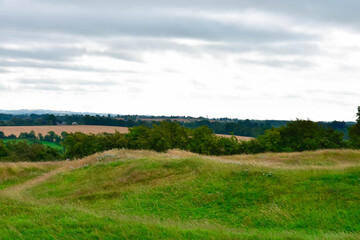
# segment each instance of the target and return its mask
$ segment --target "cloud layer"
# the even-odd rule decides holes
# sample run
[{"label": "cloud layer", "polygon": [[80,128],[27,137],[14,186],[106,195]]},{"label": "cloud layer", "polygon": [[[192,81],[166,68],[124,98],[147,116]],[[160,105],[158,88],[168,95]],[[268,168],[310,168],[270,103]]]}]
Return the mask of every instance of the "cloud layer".
[{"label": "cloud layer", "polygon": [[[297,117],[318,120],[353,120],[353,115],[360,100],[354,89],[358,88],[360,50],[358,46],[360,25],[359,2],[355,0],[337,1],[333,0],[303,1],[273,0],[206,0],[186,1],[144,0],[122,1],[109,0],[105,1],[85,0],[72,1],[18,0],[0,0],[0,97],[2,109],[37,108],[120,113],[174,115],[206,115],[218,117],[293,119]],[[22,95],[26,101],[8,101],[16,95]],[[324,111],[330,109],[337,111]]]}]

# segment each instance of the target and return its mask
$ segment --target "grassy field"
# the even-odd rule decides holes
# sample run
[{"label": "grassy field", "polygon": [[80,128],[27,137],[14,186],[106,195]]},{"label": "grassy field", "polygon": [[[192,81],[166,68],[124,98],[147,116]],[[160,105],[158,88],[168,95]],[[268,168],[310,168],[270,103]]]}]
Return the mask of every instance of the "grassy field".
[{"label": "grassy field", "polygon": [[[60,151],[63,151],[63,147],[56,143],[44,141],[41,141],[42,144],[49,147],[54,148]],[[2,141],[6,143],[6,142],[13,141],[23,141],[32,142],[26,139],[1,139]]]},{"label": "grassy field", "polygon": [[[113,150],[78,160],[49,163],[31,163],[31,171],[27,167],[27,163],[9,163],[0,165],[1,186],[0,195],[0,239],[360,239],[360,151],[336,150],[296,153],[245,155],[222,157],[206,157],[182,151],[173,150],[167,153],[158,153],[147,151]],[[24,175],[9,173],[15,168]],[[11,183],[5,183],[7,178],[12,178]]]}]

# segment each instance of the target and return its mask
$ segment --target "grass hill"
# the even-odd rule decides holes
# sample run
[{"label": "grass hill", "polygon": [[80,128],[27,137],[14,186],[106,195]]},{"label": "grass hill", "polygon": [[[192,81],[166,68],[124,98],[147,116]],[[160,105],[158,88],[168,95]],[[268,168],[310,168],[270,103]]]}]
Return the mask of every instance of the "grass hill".
[{"label": "grass hill", "polygon": [[165,153],[157,153],[148,151],[112,150],[87,157],[79,160],[47,163],[0,163],[0,239],[360,239],[360,151],[344,150],[332,150],[297,153],[275,153],[218,157],[209,157],[176,150]]}]

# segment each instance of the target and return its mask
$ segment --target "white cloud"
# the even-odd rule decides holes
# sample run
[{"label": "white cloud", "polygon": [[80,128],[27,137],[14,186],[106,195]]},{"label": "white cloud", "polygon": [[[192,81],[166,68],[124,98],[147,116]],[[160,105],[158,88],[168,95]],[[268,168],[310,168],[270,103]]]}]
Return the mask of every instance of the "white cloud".
[{"label": "white cloud", "polygon": [[[354,120],[354,113],[360,101],[360,95],[355,92],[359,89],[360,65],[359,31],[360,16],[357,12],[359,4],[356,0],[333,1],[243,0],[199,0],[190,2],[173,0],[94,1],[0,0],[0,108],[8,109],[35,108],[132,114],[182,115],[270,119],[284,119],[309,118],[315,120]],[[19,101],[9,101],[15,98]]]}]

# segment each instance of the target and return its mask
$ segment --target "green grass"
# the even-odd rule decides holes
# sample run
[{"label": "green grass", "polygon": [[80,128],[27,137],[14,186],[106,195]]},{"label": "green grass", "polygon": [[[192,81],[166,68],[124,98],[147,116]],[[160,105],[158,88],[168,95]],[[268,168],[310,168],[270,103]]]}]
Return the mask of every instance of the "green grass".
[{"label": "green grass", "polygon": [[[41,142],[44,146],[48,146],[49,147],[54,148],[59,151],[61,152],[63,151],[63,147],[56,143],[44,141],[41,141]],[[31,141],[26,139],[0,139],[5,143],[11,141],[27,141],[25,142],[31,143]]]},{"label": "green grass", "polygon": [[0,190],[4,189],[11,186],[22,183],[26,181],[40,176],[43,174],[55,169],[60,164],[55,162],[53,163],[44,163],[46,164],[40,163],[35,164],[33,163],[18,163],[14,164],[10,163],[0,163]]},{"label": "green grass", "polygon": [[[360,151],[324,151],[300,153],[296,155],[280,155],[268,154],[219,158],[209,158],[182,152],[172,152],[168,154],[159,154],[143,151],[131,151],[121,150],[103,153],[91,157],[79,167],[73,167],[29,187],[21,193],[24,198],[0,197],[0,212],[2,216],[0,224],[0,239],[10,239],[14,238],[27,239],[39,238],[44,239],[360,239]],[[266,164],[261,164],[258,159],[268,159]],[[332,163],[320,165],[318,161]],[[302,156],[306,164],[300,164]]]},{"label": "green grass", "polygon": [[62,152],[64,149],[63,147],[56,143],[51,142],[41,141],[42,144],[49,147],[54,148]]}]

